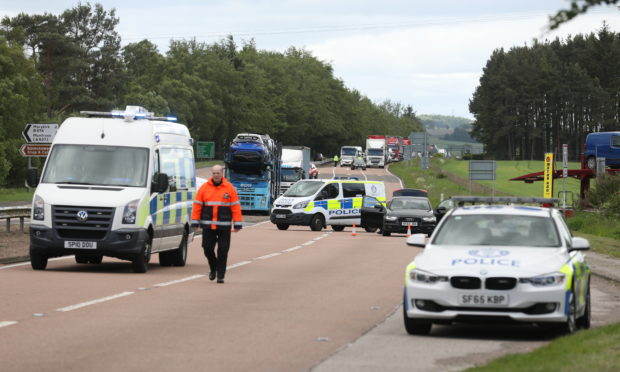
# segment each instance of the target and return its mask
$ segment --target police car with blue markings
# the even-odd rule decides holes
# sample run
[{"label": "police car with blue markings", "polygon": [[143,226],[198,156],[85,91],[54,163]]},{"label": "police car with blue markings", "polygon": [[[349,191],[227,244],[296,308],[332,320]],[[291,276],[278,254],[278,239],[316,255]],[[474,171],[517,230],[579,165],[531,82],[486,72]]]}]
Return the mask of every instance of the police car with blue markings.
[{"label": "police car with blue markings", "polygon": [[412,235],[406,242],[410,245],[425,248],[406,268],[403,310],[405,330],[411,334],[428,334],[433,324],[449,324],[455,322],[484,322],[533,323],[566,333],[573,333],[579,328],[589,328],[591,315],[590,292],[590,271],[582,252],[590,248],[587,239],[572,236],[560,211],[551,207],[530,206],[531,202],[546,205],[557,203],[557,199],[523,198],[452,197],[457,206],[447,213],[427,242],[423,234]]},{"label": "police car with blue markings", "polygon": [[50,257],[73,255],[78,263],[101,263],[103,255],[132,261],[134,272],[146,272],[151,254],[158,253],[161,266],[185,266],[188,240],[192,237],[190,227],[192,203],[196,188],[193,142],[187,127],[166,117],[157,117],[143,108],[135,106],[127,106],[126,110],[109,112],[81,112],[88,117],[70,117],[59,127],[40,178],[35,168],[28,171],[28,185],[35,188],[30,229],[30,247],[31,267],[36,270],[44,270]]}]

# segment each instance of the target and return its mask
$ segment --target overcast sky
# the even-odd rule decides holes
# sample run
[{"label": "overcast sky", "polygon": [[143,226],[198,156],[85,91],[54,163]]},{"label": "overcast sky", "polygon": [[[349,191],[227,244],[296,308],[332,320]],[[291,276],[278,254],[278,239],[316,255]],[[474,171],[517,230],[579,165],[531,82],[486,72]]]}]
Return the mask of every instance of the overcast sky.
[{"label": "overcast sky", "polygon": [[[374,0],[147,0],[100,0],[105,10],[116,9],[120,22],[117,28],[124,45],[147,38],[157,45],[162,54],[166,52],[170,39],[195,39],[212,43],[231,33],[238,42],[254,39],[259,49],[283,51],[292,46],[306,49],[319,59],[332,65],[336,76],[352,89],[356,89],[377,103],[386,99],[412,106],[418,114],[443,114],[472,118],[467,106],[489,56],[494,49],[530,44],[534,38],[546,39],[596,31],[605,20],[612,31],[620,32],[620,9],[610,6],[593,8],[588,14],[579,17],[552,33],[545,32],[549,16],[568,4],[568,0]],[[42,0],[0,0],[0,15],[14,16],[19,13],[59,13],[76,5],[78,1]]]}]

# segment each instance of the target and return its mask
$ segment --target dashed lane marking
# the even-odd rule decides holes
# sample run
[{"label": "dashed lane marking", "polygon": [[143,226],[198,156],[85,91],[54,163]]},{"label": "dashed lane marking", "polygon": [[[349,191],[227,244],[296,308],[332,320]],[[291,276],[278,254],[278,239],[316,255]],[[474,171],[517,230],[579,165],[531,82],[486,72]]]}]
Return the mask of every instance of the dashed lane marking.
[{"label": "dashed lane marking", "polygon": [[104,302],[131,295],[136,292],[131,292],[127,291],[121,293],[101,298],[90,301],[77,304],[57,309],[57,311],[66,312],[78,309],[92,305]]},{"label": "dashed lane marking", "polygon": [[299,246],[295,246],[284,250],[281,252],[291,252],[298,249],[302,248],[302,246],[301,245],[297,245]]},{"label": "dashed lane marking", "polygon": [[16,321],[0,321],[0,328],[9,326],[19,323]]},{"label": "dashed lane marking", "polygon": [[156,287],[163,287],[183,282],[195,279],[201,278],[207,276],[203,274],[198,274],[196,275],[195,275],[180,279],[161,283],[159,283],[152,286]]},{"label": "dashed lane marking", "polygon": [[242,266],[252,263],[252,261],[244,261],[237,263],[227,266],[227,269],[231,269]]},{"label": "dashed lane marking", "polygon": [[262,260],[277,256],[281,255],[283,253],[277,252],[275,253],[274,253],[262,256],[255,258],[255,260]]}]

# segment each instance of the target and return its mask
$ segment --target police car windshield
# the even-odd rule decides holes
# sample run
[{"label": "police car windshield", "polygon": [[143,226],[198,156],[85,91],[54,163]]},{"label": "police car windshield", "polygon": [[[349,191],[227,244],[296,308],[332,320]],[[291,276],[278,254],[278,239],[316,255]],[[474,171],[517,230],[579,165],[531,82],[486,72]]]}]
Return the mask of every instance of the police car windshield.
[{"label": "police car windshield", "polygon": [[135,148],[111,146],[71,145],[55,145],[48,160],[44,174],[42,178],[42,183],[55,183],[135,187],[146,187],[149,150],[145,148]]},{"label": "police car windshield", "polygon": [[560,246],[560,240],[552,218],[520,215],[452,215],[442,224],[433,241],[433,245],[446,245],[465,246],[474,245],[556,247]]},{"label": "police car windshield", "polygon": [[283,196],[292,197],[305,197],[310,196],[314,194],[323,186],[324,182],[310,181],[299,181],[283,194]]}]

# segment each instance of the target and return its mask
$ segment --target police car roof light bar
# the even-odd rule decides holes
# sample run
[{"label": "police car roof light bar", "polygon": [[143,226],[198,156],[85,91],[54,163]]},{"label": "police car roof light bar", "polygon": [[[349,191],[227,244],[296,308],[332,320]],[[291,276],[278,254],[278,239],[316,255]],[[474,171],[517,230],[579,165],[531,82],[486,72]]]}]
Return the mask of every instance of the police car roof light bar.
[{"label": "police car roof light bar", "polygon": [[168,116],[163,117],[155,116],[153,112],[150,112],[144,108],[139,106],[126,106],[126,110],[113,110],[109,112],[91,111],[80,111],[81,114],[90,117],[103,117],[124,118],[125,121],[129,122],[133,120],[143,119],[154,120],[160,120],[172,122],[176,122],[177,118],[176,117]]},{"label": "police car roof light bar", "polygon": [[454,196],[450,198],[456,203],[469,204],[537,204],[554,205],[559,203],[559,198],[549,198],[527,197],[496,197],[474,196]]}]

